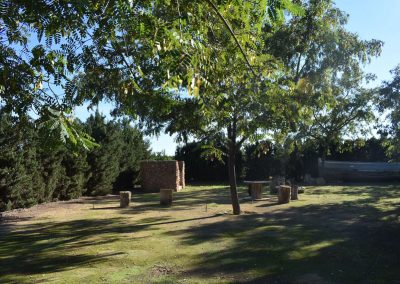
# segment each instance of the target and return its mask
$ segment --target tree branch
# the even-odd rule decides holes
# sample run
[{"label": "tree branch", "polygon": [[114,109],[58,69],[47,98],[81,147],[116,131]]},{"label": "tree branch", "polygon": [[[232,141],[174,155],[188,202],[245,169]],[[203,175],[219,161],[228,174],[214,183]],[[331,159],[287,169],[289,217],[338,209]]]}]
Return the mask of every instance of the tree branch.
[{"label": "tree branch", "polygon": [[242,138],[237,144],[238,149],[240,149],[242,145],[247,139],[247,137],[242,137]]},{"label": "tree branch", "polygon": [[247,56],[239,42],[231,27],[227,21],[224,17],[219,11],[217,7],[215,5],[211,0],[205,0],[212,8],[223,22],[224,24],[227,28],[234,39],[244,58],[253,75],[256,76],[256,74],[254,70],[247,57]]}]

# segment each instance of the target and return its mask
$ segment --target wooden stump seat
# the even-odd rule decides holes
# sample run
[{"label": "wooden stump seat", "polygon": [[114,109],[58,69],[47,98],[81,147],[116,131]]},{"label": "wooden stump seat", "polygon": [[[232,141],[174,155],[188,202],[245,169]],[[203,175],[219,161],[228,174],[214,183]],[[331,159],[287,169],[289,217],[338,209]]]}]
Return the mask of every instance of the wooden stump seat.
[{"label": "wooden stump seat", "polygon": [[291,192],[291,186],[281,185],[278,192],[278,202],[279,204],[288,203],[290,202]]},{"label": "wooden stump seat", "polygon": [[250,190],[251,198],[254,199],[261,199],[262,197],[262,184],[251,184],[250,186]]},{"label": "wooden stump seat", "polygon": [[245,184],[248,184],[249,190],[249,194],[253,200],[257,200],[262,199],[262,193],[263,185],[265,184],[269,184],[269,181],[244,181]]}]

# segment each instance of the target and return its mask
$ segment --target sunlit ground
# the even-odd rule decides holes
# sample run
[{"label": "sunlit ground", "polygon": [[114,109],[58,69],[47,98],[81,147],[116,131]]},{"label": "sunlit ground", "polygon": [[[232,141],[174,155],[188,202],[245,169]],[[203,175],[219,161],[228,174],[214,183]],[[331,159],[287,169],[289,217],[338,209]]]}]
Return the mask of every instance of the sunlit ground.
[{"label": "sunlit ground", "polygon": [[4,218],[0,226],[0,283],[161,283],[396,283],[400,283],[400,185],[354,185],[340,186],[309,187],[299,200],[283,205],[277,205],[275,196],[265,194],[266,200],[253,202],[247,198],[246,188],[239,188],[243,214],[239,216],[232,216],[227,186],[189,186],[185,190],[174,195],[174,204],[171,208],[159,207],[158,194],[134,194],[130,208],[120,210],[118,198],[88,199],[67,203],[54,204],[24,212],[18,220]]}]

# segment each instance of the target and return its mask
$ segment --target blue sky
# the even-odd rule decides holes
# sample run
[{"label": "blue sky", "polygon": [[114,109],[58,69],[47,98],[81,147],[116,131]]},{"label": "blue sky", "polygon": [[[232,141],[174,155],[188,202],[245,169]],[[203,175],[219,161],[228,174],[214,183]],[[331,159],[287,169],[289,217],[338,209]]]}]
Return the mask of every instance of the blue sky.
[{"label": "blue sky", "polygon": [[[361,38],[366,40],[373,39],[383,40],[384,44],[381,56],[373,59],[371,63],[365,67],[365,72],[374,73],[377,77],[377,81],[373,84],[378,85],[384,80],[390,80],[390,70],[400,63],[400,18],[399,14],[400,8],[400,0],[335,0],[336,6],[349,14],[348,30],[357,33]],[[174,155],[176,146],[173,137],[164,134],[157,137],[149,137],[153,151],[164,151],[169,155]],[[85,106],[76,109],[76,115],[82,119],[86,118],[88,114]],[[111,106],[103,103],[99,108],[104,114],[109,113]]]},{"label": "blue sky", "polygon": [[384,44],[381,56],[372,60],[372,62],[364,69],[368,72],[376,74],[378,78],[376,84],[384,80],[389,80],[391,77],[389,71],[394,68],[397,64],[400,64],[400,19],[399,15],[400,7],[400,0],[336,0],[336,6],[349,14],[348,30],[358,33],[361,39],[377,39],[382,40]]}]

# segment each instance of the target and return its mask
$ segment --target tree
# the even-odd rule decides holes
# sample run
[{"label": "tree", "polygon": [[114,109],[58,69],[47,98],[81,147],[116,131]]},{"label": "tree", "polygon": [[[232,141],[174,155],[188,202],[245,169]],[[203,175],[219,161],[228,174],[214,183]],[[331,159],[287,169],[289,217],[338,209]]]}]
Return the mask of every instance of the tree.
[{"label": "tree", "polygon": [[[220,145],[219,150],[226,152],[227,149],[219,142],[215,138],[211,141],[191,142],[177,147],[175,157],[178,160],[183,160],[185,163],[185,175],[186,179],[194,181],[224,182],[229,181],[229,175],[226,167],[228,160],[226,155],[219,159],[211,152],[204,150],[206,149],[210,149],[210,144]],[[238,178],[242,178],[244,160],[241,152],[239,149],[236,154],[236,162],[235,167]]]},{"label": "tree", "polygon": [[212,19],[218,18],[236,42],[236,46],[251,69],[248,57],[243,51],[242,45],[252,42],[252,38],[235,34],[221,9],[229,11],[231,20],[240,19],[243,13],[247,14],[256,8],[261,12],[252,16],[276,20],[282,17],[283,9],[294,7],[289,0],[268,0],[249,2],[220,1],[216,3],[207,0],[196,3],[186,0],[150,0],[133,2],[128,0],[112,1],[85,1],[71,2],[46,0],[35,3],[29,1],[3,0],[0,5],[0,24],[2,31],[0,41],[0,87],[1,103],[7,111],[23,116],[33,110],[44,120],[49,119],[53,122],[42,124],[50,130],[58,130],[64,139],[74,144],[89,147],[93,146],[84,134],[74,130],[69,114],[72,107],[88,101],[94,104],[105,98],[115,101],[120,110],[135,117],[158,112],[147,109],[142,113],[135,106],[143,101],[151,101],[154,109],[159,106],[164,111],[169,109],[164,98],[166,89],[179,87],[192,79],[192,73],[188,69],[194,70],[201,64],[207,64],[212,47],[204,40]]},{"label": "tree", "polygon": [[94,115],[90,116],[85,124],[87,133],[91,135],[100,146],[92,150],[87,153],[87,159],[88,167],[86,171],[88,178],[86,185],[86,194],[97,195],[101,195],[111,193],[112,191],[129,190],[133,188],[134,184],[137,180],[139,172],[140,161],[148,158],[150,154],[148,142],[144,141],[142,133],[136,128],[131,125],[128,119],[106,121],[104,116],[97,112]]},{"label": "tree", "polygon": [[269,140],[264,141],[257,141],[253,144],[249,144],[245,146],[245,155],[246,179],[253,180],[263,180],[273,175],[282,174],[280,171],[281,167],[280,163],[276,157],[276,148],[274,144]]},{"label": "tree", "polygon": [[313,105],[309,106],[309,119],[301,123],[299,128],[301,136],[308,136],[318,141],[322,157],[322,162],[324,162],[331,144],[340,141],[344,135],[349,135],[353,133],[363,134],[363,129],[367,130],[364,123],[372,121],[374,117],[372,104],[370,103],[374,90],[369,90],[360,86],[361,80],[354,79],[352,75],[348,80],[343,74],[341,78],[333,80],[329,83],[327,93],[314,100]]},{"label": "tree", "polygon": [[[228,166],[231,197],[234,214],[240,214],[240,208],[237,191],[235,162],[237,152],[248,139],[258,139],[268,130],[278,129],[283,130],[290,128],[291,122],[295,117],[295,102],[291,101],[290,83],[282,79],[282,70],[272,57],[266,54],[262,54],[263,43],[261,34],[263,30],[251,29],[249,33],[257,40],[246,52],[255,64],[256,75],[246,72],[246,63],[237,51],[235,46],[224,30],[216,27],[209,32],[210,41],[215,41],[215,45],[225,46],[214,51],[213,57],[219,59],[209,63],[208,67],[214,71],[203,83],[204,78],[197,76],[192,85],[194,97],[177,101],[186,107],[178,106],[175,112],[176,116],[171,118],[166,130],[182,132],[185,136],[189,133],[201,140],[206,140],[213,143],[207,149],[209,154],[219,158],[225,155],[228,157]],[[258,25],[250,21],[250,26],[254,27]],[[238,27],[244,23],[237,22]],[[177,122],[177,115],[180,118]]]},{"label": "tree", "polygon": [[135,127],[131,126],[128,119],[125,118],[115,123],[121,133],[121,138],[123,143],[122,148],[121,155],[119,158],[119,174],[113,184],[114,191],[127,190],[132,189],[134,185],[138,180],[140,168],[140,161],[149,159],[151,154],[149,148],[149,143],[143,139],[143,134]]},{"label": "tree", "polygon": [[87,172],[90,166],[87,161],[87,157],[88,153],[85,149],[80,149],[76,152],[71,152],[64,146],[62,149],[63,158],[61,163],[62,169],[62,173],[58,181],[57,188],[53,194],[53,198],[57,200],[67,200],[79,197],[86,193],[86,183],[88,179]]},{"label": "tree", "polygon": [[[65,115],[71,106],[81,104],[87,100],[95,104],[103,99],[109,99],[117,103],[117,113],[127,114],[134,118],[138,117],[151,131],[160,132],[164,121],[171,118],[174,109],[183,105],[179,96],[182,89],[193,95],[199,95],[201,85],[217,89],[215,98],[220,101],[221,88],[208,83],[216,84],[212,67],[215,56],[229,64],[234,60],[239,60],[237,68],[246,73],[247,81],[241,86],[240,97],[249,92],[249,74],[254,74],[252,80],[265,81],[266,74],[257,74],[263,66],[253,66],[260,58],[255,50],[259,49],[261,31],[267,22],[272,23],[283,19],[283,9],[297,10],[290,0],[236,1],[220,1],[216,3],[210,0],[199,3],[183,0],[173,3],[169,0],[147,1],[102,1],[98,3],[87,1],[72,3],[45,1],[36,6],[28,0],[13,6],[13,1],[6,1],[0,6],[8,41],[26,46],[27,40],[24,29],[32,26],[40,39],[45,34],[49,51],[40,45],[31,50],[33,59],[27,65],[27,60],[16,55],[15,49],[11,49],[11,56],[16,56],[31,76],[31,80],[17,90],[10,92],[6,81],[2,82],[10,95],[8,104],[11,108],[16,105],[14,98],[20,101],[19,91],[26,93],[30,96],[34,90],[37,94],[50,95],[39,114],[52,120],[44,124],[49,129],[59,129],[64,139],[90,147],[90,139],[72,127],[69,117]],[[234,112],[232,125],[228,129],[232,200],[235,214],[240,213],[237,197],[234,165],[235,161],[235,148],[244,142],[235,140],[241,136],[241,129],[238,114]],[[66,91],[61,100],[52,91],[51,83]],[[61,46],[61,51],[57,52],[50,48],[53,41]],[[236,72],[234,82],[230,87],[238,84],[241,75]],[[24,99],[20,102],[28,109],[33,103]],[[47,93],[41,87],[43,82],[50,82]],[[225,74],[219,77],[229,83]],[[225,60],[233,53],[230,62]],[[233,101],[237,110],[236,97]],[[50,111],[55,107],[59,112]],[[234,94],[223,92],[229,96]],[[33,98],[31,102],[39,102]]]},{"label": "tree", "polygon": [[81,196],[84,191],[85,181],[86,153],[83,148],[78,152],[72,152],[67,149],[65,145],[61,143],[49,146],[47,142],[40,137],[33,121],[28,118],[24,119],[24,123],[21,123],[18,116],[10,115],[7,111],[3,112],[0,108],[0,203],[0,210],[8,210],[23,207],[28,207],[38,203],[48,202],[57,199],[65,200]]},{"label": "tree", "polygon": [[399,65],[390,71],[393,76],[393,80],[383,82],[379,92],[378,101],[378,107],[382,114],[386,115],[390,122],[390,124],[383,128],[382,133],[392,138],[390,145],[388,148],[388,152],[392,159],[396,160],[400,160],[400,65]]},{"label": "tree", "polygon": [[[221,80],[217,88],[200,96],[204,123],[204,127],[197,134],[199,138],[213,137],[217,136],[222,137],[220,145],[213,144],[208,150],[209,153],[219,157],[226,154],[228,158],[229,180],[234,214],[240,214],[240,206],[238,201],[236,185],[236,155],[244,143],[250,139],[257,140],[264,136],[267,130],[273,130],[278,129],[282,131],[290,127],[291,116],[287,106],[290,106],[289,102],[285,103],[285,99],[290,98],[290,93],[272,83],[263,82],[260,86],[254,86],[251,76],[246,78],[239,74],[234,74],[233,69],[242,70],[232,63],[232,69],[225,67],[229,70],[230,76],[224,79],[222,74],[215,74],[215,78],[219,78]],[[281,103],[273,102],[278,96]],[[222,151],[226,148],[226,152]]]},{"label": "tree", "polygon": [[113,185],[120,172],[120,158],[122,154],[123,143],[121,137],[118,127],[113,121],[106,122],[104,117],[97,111],[93,117],[93,115],[89,117],[86,123],[87,133],[93,137],[101,146],[88,153],[87,158],[89,167],[87,172],[88,178],[86,186],[87,189],[86,194],[93,195],[103,195],[112,192]]},{"label": "tree", "polygon": [[[40,2],[4,0],[0,5],[0,24],[2,31],[0,38],[0,70],[1,74],[0,87],[1,103],[5,111],[14,113],[21,117],[29,117],[29,112],[45,115],[42,111],[43,107],[51,107],[62,111],[67,110],[70,106],[63,105],[61,93],[55,92],[54,88],[61,88],[69,73],[74,71],[71,64],[67,59],[67,54],[60,45],[68,43],[73,45],[80,38],[86,34],[86,29],[94,12],[94,5],[89,5],[88,1],[80,1],[73,4],[62,1],[38,1]],[[33,40],[37,37],[37,43]]]},{"label": "tree", "polygon": [[[197,111],[189,113],[200,105],[206,105],[208,99],[212,105],[215,100],[221,100],[221,92],[228,96],[235,96],[233,90],[241,79],[248,80],[242,84],[240,98],[250,91],[249,80],[260,80],[264,82],[265,68],[260,65],[267,62],[268,56],[262,60],[258,53],[263,26],[267,23],[268,15],[282,15],[282,9],[288,6],[294,7],[290,1],[242,1],[235,3],[225,0],[215,5],[211,0],[194,4],[190,1],[177,2],[178,5],[161,1],[142,2],[135,6],[125,4],[117,8],[115,15],[110,15],[109,21],[101,32],[92,34],[93,41],[84,47],[84,57],[83,72],[74,79],[76,88],[69,88],[67,95],[70,101],[80,102],[90,96],[92,101],[108,98],[117,102],[116,113],[127,114],[134,118],[138,117],[150,132],[159,132],[168,121],[177,120],[176,115],[185,116],[181,113],[190,115],[190,125],[168,125],[167,131],[179,131],[192,126],[202,131],[212,120],[203,120],[199,126],[197,118],[203,115]],[[236,189],[236,181],[234,165],[236,148],[244,143],[236,140],[242,135],[238,131],[236,114],[230,117],[226,116],[221,118],[225,123],[232,118],[235,122],[227,128],[229,144],[231,194],[235,214],[240,213]],[[183,91],[190,95],[199,96],[201,87],[212,95],[190,100],[180,98]],[[238,60],[233,84],[228,79],[229,73],[224,68],[230,65],[229,71],[234,71],[231,64]],[[236,99],[227,98],[226,102],[235,104],[234,108],[239,109]],[[229,84],[230,92],[222,91],[222,84]],[[213,58],[218,58],[222,64],[215,63]],[[209,108],[208,114],[216,111]],[[134,33],[140,26],[140,33]],[[178,12],[178,18],[173,17]]]},{"label": "tree", "polygon": [[47,197],[45,193],[45,185],[41,173],[41,164],[38,158],[34,131],[31,124],[26,124],[23,134],[18,128],[18,118],[14,117],[0,109],[0,210],[9,210],[14,208],[31,206],[40,202],[47,201]]},{"label": "tree", "polygon": [[80,127],[85,128],[93,132],[102,147],[88,151],[82,148],[71,151],[64,143],[52,144],[47,143],[44,136],[40,136],[32,120],[27,118],[25,122],[21,124],[18,116],[0,110],[0,211],[23,207],[28,207],[38,203],[47,202],[55,200],[67,200],[80,197],[84,194],[104,194],[111,193],[111,190],[131,189],[138,176],[139,161],[149,156],[148,144],[138,130],[130,125],[127,120],[105,122],[99,113],[97,121],[94,116],[85,123],[80,123]]},{"label": "tree", "polygon": [[288,22],[277,30],[271,32],[271,36],[266,38],[267,43],[265,45],[267,52],[282,60],[285,65],[289,67],[291,80],[303,87],[308,84],[312,85],[322,79],[329,75],[330,71],[354,73],[354,77],[362,76],[360,65],[370,62],[371,58],[380,55],[383,42],[375,39],[369,40],[361,40],[357,34],[346,30],[346,26],[349,16],[343,11],[335,7],[333,1],[329,0],[315,0],[311,1],[301,1],[301,5],[303,9],[304,13],[298,16],[294,15]]},{"label": "tree", "polygon": [[363,73],[361,65],[370,61],[372,57],[380,55],[382,42],[377,40],[366,41],[359,39],[358,35],[350,32],[345,29],[348,17],[345,13],[334,7],[331,0],[303,1],[302,4],[305,12],[304,16],[295,16],[279,31],[267,40],[267,50],[272,54],[281,59],[290,71],[290,77],[296,84],[297,99],[301,102],[301,111],[303,118],[299,124],[299,131],[302,137],[311,136],[320,143],[322,157],[324,161],[328,150],[327,145],[345,133],[349,134],[359,130],[363,122],[372,119],[373,115],[370,99],[374,91],[363,87],[364,82],[371,80],[373,76]]}]

